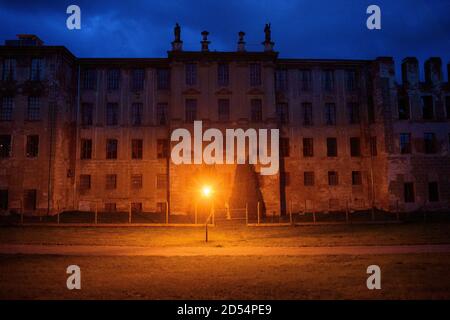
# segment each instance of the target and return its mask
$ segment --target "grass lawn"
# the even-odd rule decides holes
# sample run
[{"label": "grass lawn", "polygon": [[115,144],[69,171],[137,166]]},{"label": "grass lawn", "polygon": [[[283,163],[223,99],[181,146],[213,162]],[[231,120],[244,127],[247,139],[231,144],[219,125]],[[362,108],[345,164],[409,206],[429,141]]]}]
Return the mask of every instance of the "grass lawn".
[{"label": "grass lawn", "polygon": [[[448,274],[450,262],[450,254],[410,254],[412,255],[344,256],[259,257],[83,257],[0,255],[0,299],[395,299],[450,299],[450,278]],[[66,287],[66,267],[75,263],[81,267],[81,290],[69,291]],[[381,267],[381,290],[368,290],[366,286],[366,268],[373,263]]]},{"label": "grass lawn", "polygon": [[[411,223],[409,224],[361,225],[302,226],[298,227],[267,227],[253,228],[242,226],[209,228],[209,241],[207,245],[214,246],[329,246],[356,245],[423,244],[450,243],[450,223]],[[204,246],[205,232],[203,228],[144,227],[124,228],[105,227],[97,228],[92,227],[64,228],[50,227],[0,227],[0,244],[10,243],[31,244],[110,245],[157,246]]]}]

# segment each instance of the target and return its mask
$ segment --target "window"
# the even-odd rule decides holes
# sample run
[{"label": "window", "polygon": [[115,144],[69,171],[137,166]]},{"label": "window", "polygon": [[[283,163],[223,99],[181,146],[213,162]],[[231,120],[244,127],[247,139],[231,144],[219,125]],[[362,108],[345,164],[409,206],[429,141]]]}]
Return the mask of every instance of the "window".
[{"label": "window", "polygon": [[83,160],[92,158],[92,140],[90,139],[82,139],[81,142],[81,147],[80,158]]},{"label": "window", "polygon": [[429,202],[438,202],[439,200],[439,192],[438,183],[436,182],[429,182],[428,185],[428,198]]},{"label": "window", "polygon": [[82,76],[82,89],[89,90],[95,90],[97,86],[97,70],[93,69],[87,69],[83,71]]},{"label": "window", "polygon": [[105,202],[104,207],[105,212],[116,212],[117,208],[116,207],[116,203],[106,203]]},{"label": "window", "polygon": [[357,103],[348,103],[348,109],[349,123],[352,124],[358,124],[360,121],[360,115],[359,104]]},{"label": "window", "polygon": [[106,189],[111,190],[116,189],[117,187],[117,175],[115,174],[107,174],[106,177]]},{"label": "window", "polygon": [[325,106],[325,121],[326,125],[335,125],[336,123],[336,107],[334,103],[326,103]]},{"label": "window", "polygon": [[157,190],[166,189],[167,183],[167,178],[165,174],[157,174],[156,185],[157,183]]},{"label": "window", "polygon": [[11,156],[11,135],[0,135],[0,158],[7,158]]},{"label": "window", "polygon": [[446,96],[445,100],[446,116],[447,119],[450,119],[450,96]]},{"label": "window", "polygon": [[361,185],[362,183],[362,178],[361,171],[352,171],[352,185]]},{"label": "window", "polygon": [[143,178],[142,174],[135,174],[131,175],[131,188],[134,189],[141,189],[143,185]]},{"label": "window", "polygon": [[315,183],[315,176],[313,171],[305,171],[304,174],[304,186],[313,186]]},{"label": "window", "polygon": [[9,206],[8,201],[9,199],[8,194],[8,190],[2,190],[4,189],[0,190],[0,211],[4,211],[8,209]]},{"label": "window", "polygon": [[24,190],[24,209],[26,210],[35,211],[37,206],[37,190],[35,189],[31,189],[27,190]]},{"label": "window", "polygon": [[262,103],[261,99],[252,99],[251,102],[251,122],[261,122],[262,120]]},{"label": "window", "polygon": [[356,71],[354,70],[346,70],[345,75],[345,82],[347,91],[354,91],[357,87]]},{"label": "window", "polygon": [[401,133],[400,136],[400,150],[401,154],[410,154],[411,152],[411,134],[407,133]]},{"label": "window", "polygon": [[118,140],[116,139],[108,139],[106,145],[106,159],[117,159]]},{"label": "window", "polygon": [[280,138],[280,156],[283,157],[289,157],[290,155],[290,149],[289,138],[282,138],[284,137]]},{"label": "window", "polygon": [[132,80],[131,87],[134,92],[135,91],[140,91],[144,89],[145,70],[143,69],[133,69],[132,71],[131,82]]},{"label": "window", "polygon": [[191,86],[195,86],[197,83],[197,65],[194,63],[189,63],[185,65],[185,81],[186,85]]},{"label": "window", "polygon": [[303,124],[304,126],[308,126],[313,125],[313,119],[312,108],[312,104],[307,102],[303,103],[302,102],[303,116]]},{"label": "window", "polygon": [[120,70],[118,69],[109,69],[107,72],[107,89],[110,90],[117,90],[119,89],[120,75]]},{"label": "window", "polygon": [[166,125],[168,121],[168,104],[166,103],[158,103],[157,106],[156,112],[156,116],[157,124],[160,125]]},{"label": "window", "polygon": [[142,210],[143,206],[142,208],[142,203],[138,202],[132,202],[131,205],[131,209],[132,213],[140,213],[144,210]]},{"label": "window", "polygon": [[414,188],[414,184],[410,182],[406,182],[408,183],[404,183],[404,202],[409,203],[415,202],[415,195]]},{"label": "window", "polygon": [[230,104],[228,99],[219,99],[218,102],[218,120],[221,121],[229,121],[230,111]]},{"label": "window", "polygon": [[377,138],[376,136],[372,136],[370,139],[370,144],[371,156],[377,156]]},{"label": "window", "polygon": [[197,120],[197,100],[195,99],[186,99],[185,106],[185,121],[188,122],[192,122],[196,120]]},{"label": "window", "polygon": [[410,104],[408,95],[403,97],[399,97],[398,100],[398,114],[399,120],[409,120],[410,118]]},{"label": "window", "polygon": [[157,142],[157,158],[167,158],[169,155],[168,140],[162,139],[158,139]]},{"label": "window", "polygon": [[39,81],[44,79],[44,60],[41,58],[33,58],[31,62],[30,79],[30,80],[35,81]]},{"label": "window", "polygon": [[12,115],[14,98],[10,96],[4,96],[2,99],[2,103],[0,107],[0,121],[11,121],[12,119]]},{"label": "window", "polygon": [[142,159],[143,157],[143,140],[141,139],[132,139],[132,153],[131,155],[132,159]]},{"label": "window", "polygon": [[327,156],[330,157],[337,157],[337,139],[335,138],[327,138]]},{"label": "window", "polygon": [[39,136],[37,135],[29,135],[27,136],[26,147],[26,157],[29,158],[34,158],[38,156],[39,146]]},{"label": "window", "polygon": [[275,75],[275,82],[276,90],[281,91],[286,91],[288,88],[288,71],[285,69],[277,69]]},{"label": "window", "polygon": [[424,152],[427,154],[432,154],[436,153],[436,146],[437,146],[435,134],[433,133],[424,133]]},{"label": "window", "polygon": [[373,96],[369,95],[367,98],[368,117],[368,122],[371,124],[375,123],[375,110],[374,105]]},{"label": "window", "polygon": [[324,70],[322,74],[322,81],[323,89],[326,91],[330,91],[334,90],[334,71],[332,70]]},{"label": "window", "polygon": [[360,143],[360,138],[356,137],[351,137],[350,140],[350,153],[352,157],[357,157],[361,156]]},{"label": "window", "polygon": [[161,68],[162,69],[157,69],[156,73],[157,79],[157,90],[169,90],[170,88],[170,73],[169,69]]},{"label": "window", "polygon": [[314,153],[314,151],[313,138],[303,138],[303,156],[306,157],[313,157]]},{"label": "window", "polygon": [[300,91],[308,91],[312,90],[312,77],[311,70],[307,69],[302,69],[300,70],[299,71],[299,77]]},{"label": "window", "polygon": [[252,63],[249,65],[250,79],[250,86],[259,86],[262,84],[261,77],[261,67],[259,63]]},{"label": "window", "polygon": [[426,120],[431,120],[434,118],[434,114],[433,97],[431,96],[423,96],[422,99],[422,111],[423,119]]},{"label": "window", "polygon": [[288,104],[286,103],[278,103],[276,106],[276,112],[278,119],[279,122],[283,124],[287,124],[289,121],[289,111]]},{"label": "window", "polygon": [[221,63],[219,64],[218,65],[218,86],[225,87],[229,85],[229,65],[226,63]]},{"label": "window", "polygon": [[87,190],[91,189],[91,175],[83,174],[81,174],[80,177],[80,189],[84,191]]},{"label": "window", "polygon": [[335,171],[328,171],[328,183],[331,187],[332,186],[338,185],[338,173]]},{"label": "window", "polygon": [[11,81],[15,80],[16,70],[16,61],[17,60],[8,58],[3,60],[3,67],[2,80],[7,81]]},{"label": "window", "polygon": [[28,99],[27,121],[35,121],[40,120],[40,98],[36,96],[30,96]]},{"label": "window", "polygon": [[134,126],[138,126],[142,125],[143,111],[143,104],[141,103],[133,103],[131,106],[131,125]]},{"label": "window", "polygon": [[81,122],[83,126],[91,126],[93,123],[93,105],[89,103],[83,103],[81,109]]},{"label": "window", "polygon": [[119,111],[119,107],[117,103],[109,103],[107,104],[106,115],[106,125],[109,126],[116,126],[118,125]]}]

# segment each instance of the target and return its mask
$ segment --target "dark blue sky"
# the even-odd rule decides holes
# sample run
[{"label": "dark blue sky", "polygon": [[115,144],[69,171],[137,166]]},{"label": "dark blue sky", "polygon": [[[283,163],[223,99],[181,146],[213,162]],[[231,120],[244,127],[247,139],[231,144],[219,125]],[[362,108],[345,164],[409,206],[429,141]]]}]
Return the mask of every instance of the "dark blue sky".
[{"label": "dark blue sky", "polygon": [[[409,0],[333,1],[317,0],[313,1],[295,0],[237,0],[219,1],[209,0],[111,1],[80,1],[0,0],[0,40],[15,38],[16,33],[34,33],[41,37],[46,44],[67,46],[75,55],[82,57],[165,57],[173,37],[173,25],[178,21],[181,25],[185,50],[199,50],[200,32],[207,29],[210,33],[210,50],[231,51],[236,49],[237,31],[246,31],[247,50],[259,51],[264,37],[263,29],[266,22],[271,22],[275,48],[282,57],[315,58],[373,58],[379,56],[392,56],[399,62],[404,56],[416,56],[422,62],[430,56],[440,56],[445,66],[450,60],[450,0]],[[366,27],[366,7],[371,4],[380,5],[382,13],[382,31],[369,31]],[[71,4],[80,5],[82,13],[82,29],[71,31],[66,28],[66,7]]]}]

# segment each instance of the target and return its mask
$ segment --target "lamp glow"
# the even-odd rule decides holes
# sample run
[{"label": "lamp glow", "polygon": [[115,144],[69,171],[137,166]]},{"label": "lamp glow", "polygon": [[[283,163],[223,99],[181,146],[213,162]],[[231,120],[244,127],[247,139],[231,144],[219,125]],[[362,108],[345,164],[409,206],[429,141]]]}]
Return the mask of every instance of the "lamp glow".
[{"label": "lamp glow", "polygon": [[212,190],[210,186],[204,186],[201,191],[202,195],[205,197],[210,197],[212,193]]}]

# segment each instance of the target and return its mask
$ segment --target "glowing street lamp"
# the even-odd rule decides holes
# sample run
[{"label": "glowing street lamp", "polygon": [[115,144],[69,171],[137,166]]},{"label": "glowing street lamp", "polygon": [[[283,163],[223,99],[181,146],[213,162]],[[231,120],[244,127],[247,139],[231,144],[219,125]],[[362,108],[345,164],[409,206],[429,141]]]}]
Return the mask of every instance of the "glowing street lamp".
[{"label": "glowing street lamp", "polygon": [[201,192],[204,197],[209,198],[211,196],[212,192],[212,188],[210,186],[206,185],[202,188]]}]

